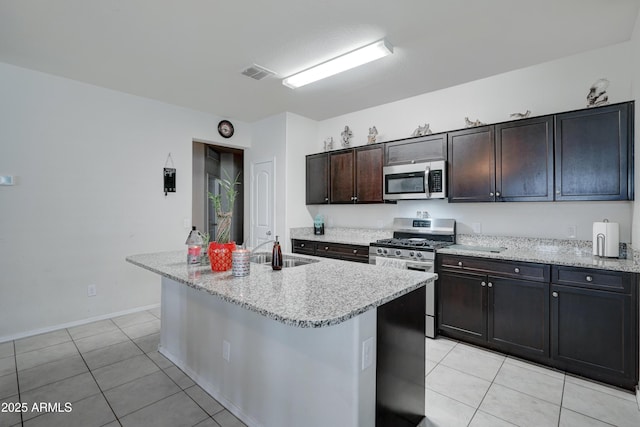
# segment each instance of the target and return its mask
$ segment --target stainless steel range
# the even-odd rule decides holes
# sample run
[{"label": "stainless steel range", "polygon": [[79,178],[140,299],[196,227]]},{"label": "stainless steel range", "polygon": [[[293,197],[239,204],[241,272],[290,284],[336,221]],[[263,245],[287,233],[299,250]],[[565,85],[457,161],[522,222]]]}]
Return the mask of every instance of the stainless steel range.
[{"label": "stainless steel range", "polygon": [[[369,263],[374,264],[430,272],[434,271],[435,250],[444,247],[455,244],[455,219],[449,219],[429,218],[425,219],[415,218],[395,218],[393,238],[380,240],[370,244],[369,249]],[[426,289],[426,336],[435,338],[435,283],[430,283]]]}]

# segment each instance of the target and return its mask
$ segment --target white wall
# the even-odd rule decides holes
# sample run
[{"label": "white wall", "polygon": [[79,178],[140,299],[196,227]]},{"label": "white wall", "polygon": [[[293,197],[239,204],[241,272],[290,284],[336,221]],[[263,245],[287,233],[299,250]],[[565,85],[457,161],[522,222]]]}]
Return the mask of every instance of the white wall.
[{"label": "white wall", "polygon": [[[252,124],[252,148],[246,150],[244,158],[245,182],[245,239],[248,246],[254,246],[254,240],[251,215],[253,207],[251,198],[252,194],[251,169],[253,163],[274,160],[275,212],[275,228],[272,232],[272,239],[279,235],[283,250],[288,250],[284,239],[286,227],[286,148],[286,127],[287,113],[283,113]],[[270,249],[269,244],[263,248]]]},{"label": "white wall", "polygon": [[[182,221],[191,219],[192,140],[196,138],[216,142],[218,117],[146,99],[0,63],[0,175],[17,175],[17,186],[0,187],[0,342],[15,336],[71,322],[158,303],[160,286],[157,276],[125,262],[125,256],[135,253],[182,249],[187,233]],[[162,186],[162,169],[170,152],[177,171],[177,192],[165,197]],[[236,122],[233,143],[242,147],[250,146],[251,137],[248,125]],[[97,297],[87,298],[88,284],[97,284]]]},{"label": "white wall", "polygon": [[310,213],[310,209],[304,204],[306,193],[306,182],[304,178],[300,179],[300,171],[305,171],[306,160],[305,155],[309,153],[310,146],[315,142],[315,135],[317,135],[317,128],[318,122],[292,113],[287,113],[286,159],[286,171],[287,177],[293,177],[286,180],[286,216],[287,226],[284,240],[288,249],[290,244],[289,229],[293,227],[313,226],[313,218]]},{"label": "white wall", "polygon": [[[612,82],[608,90],[610,103],[633,100],[632,83],[638,74],[632,71],[632,57],[637,63],[638,49],[636,43],[627,42],[449,88],[329,119],[318,123],[318,132],[315,142],[310,144],[308,154],[322,151],[322,141],[330,135],[338,142],[340,133],[348,124],[354,133],[353,146],[364,145],[369,127],[375,125],[379,132],[379,141],[385,141],[408,137],[419,124],[430,123],[433,132],[447,131],[464,127],[464,117],[489,123],[509,120],[509,113],[531,110],[533,116],[584,108],[589,87],[597,78],[605,77]],[[577,239],[591,239],[592,222],[607,218],[621,223],[621,241],[630,242],[633,202],[596,202],[584,203],[562,202],[538,203],[493,203],[449,204],[443,201],[425,201],[421,202],[400,202],[396,205],[322,206],[308,208],[312,216],[319,212],[325,215],[328,226],[372,227],[390,227],[393,216],[413,216],[418,209],[427,210],[434,216],[451,217],[458,220],[459,232],[470,232],[473,222],[480,222],[484,234],[561,238],[567,238],[567,225],[577,225]],[[290,180],[302,180],[305,172],[301,170]],[[305,204],[303,200],[289,202]]]}]

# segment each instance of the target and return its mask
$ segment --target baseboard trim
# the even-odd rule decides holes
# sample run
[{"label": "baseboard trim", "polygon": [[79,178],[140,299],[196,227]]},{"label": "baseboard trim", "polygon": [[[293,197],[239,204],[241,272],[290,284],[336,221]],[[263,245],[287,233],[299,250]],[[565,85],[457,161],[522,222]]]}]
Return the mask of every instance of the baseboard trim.
[{"label": "baseboard trim", "polygon": [[0,337],[0,343],[24,338],[58,330],[82,325],[102,320],[147,310],[157,308],[161,305],[158,303],[153,305],[144,306],[93,317],[71,322],[56,325],[44,328],[37,329],[10,335]]}]

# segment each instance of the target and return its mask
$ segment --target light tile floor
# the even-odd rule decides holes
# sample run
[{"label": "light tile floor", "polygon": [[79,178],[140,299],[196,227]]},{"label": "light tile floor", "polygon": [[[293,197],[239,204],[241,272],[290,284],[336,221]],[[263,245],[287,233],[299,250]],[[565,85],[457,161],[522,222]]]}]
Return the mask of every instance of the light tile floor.
[{"label": "light tile floor", "polygon": [[[73,410],[68,413],[43,413],[31,411],[20,413],[0,413],[0,427],[27,426],[137,427],[154,426],[241,427],[245,425],[157,351],[160,324],[158,310],[151,310],[0,344],[0,403],[27,403],[30,410],[34,402],[71,402]],[[634,395],[448,339],[426,340],[427,355],[426,366],[426,389],[427,426],[447,427],[466,426],[476,427],[531,426],[539,427],[640,426],[640,412]]]},{"label": "light tile floor", "polygon": [[[24,426],[63,427],[146,427],[178,427],[241,427],[245,425],[157,351],[159,340],[159,310],[151,310],[0,344],[0,403],[27,403],[27,412],[0,412],[0,427]],[[67,413],[47,413],[32,410],[34,402],[60,403],[63,410],[66,402],[72,403],[72,411]]]},{"label": "light tile floor", "polygon": [[554,426],[567,427],[609,426],[640,427],[640,410],[634,394],[588,381],[560,372],[444,338],[434,340],[426,339],[426,396],[427,426],[448,427],[466,426],[477,427],[527,426],[538,427]]}]

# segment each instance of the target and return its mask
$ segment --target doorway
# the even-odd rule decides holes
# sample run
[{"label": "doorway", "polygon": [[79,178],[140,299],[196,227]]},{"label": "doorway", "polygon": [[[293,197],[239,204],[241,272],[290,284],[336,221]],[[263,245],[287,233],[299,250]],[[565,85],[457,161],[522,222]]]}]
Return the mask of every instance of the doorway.
[{"label": "doorway", "polygon": [[[209,191],[214,195],[222,194],[222,210],[233,212],[230,239],[234,241],[239,245],[244,241],[244,175],[243,167],[244,161],[244,154],[243,150],[220,146],[193,142],[193,191],[192,224],[210,235],[210,240],[214,241],[217,226],[215,210],[208,196]],[[229,179],[234,180],[237,175],[239,183],[236,187],[238,194],[232,207],[229,207],[227,199],[221,184],[221,179]]]}]

